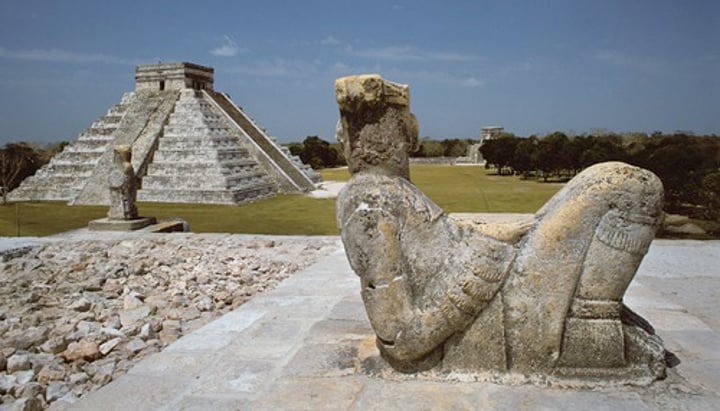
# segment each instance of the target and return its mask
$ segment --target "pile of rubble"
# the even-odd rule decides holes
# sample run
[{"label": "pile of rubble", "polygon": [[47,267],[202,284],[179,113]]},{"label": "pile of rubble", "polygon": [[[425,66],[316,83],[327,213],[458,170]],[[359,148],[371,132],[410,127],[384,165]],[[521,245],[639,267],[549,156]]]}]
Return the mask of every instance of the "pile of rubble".
[{"label": "pile of rubble", "polygon": [[0,405],[12,409],[45,409],[61,398],[65,404],[88,392],[103,386],[128,370],[139,359],[159,351],[177,339],[238,306],[258,293],[271,288],[286,277],[338,248],[339,240],[329,237],[257,237],[226,235],[173,234],[148,236],[108,241],[73,241],[53,243],[6,255],[0,265]]}]

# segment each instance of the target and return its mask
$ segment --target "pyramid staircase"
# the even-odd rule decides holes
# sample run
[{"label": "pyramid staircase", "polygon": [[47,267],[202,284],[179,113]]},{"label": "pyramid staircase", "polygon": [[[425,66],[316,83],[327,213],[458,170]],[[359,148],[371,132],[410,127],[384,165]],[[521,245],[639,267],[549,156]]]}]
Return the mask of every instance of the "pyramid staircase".
[{"label": "pyramid staircase", "polygon": [[154,150],[179,96],[179,91],[175,90],[148,92],[147,91],[137,92],[133,104],[130,105],[113,136],[113,142],[106,150],[97,162],[94,170],[77,196],[69,202],[74,205],[109,204],[109,192],[107,184],[107,178],[113,165],[113,145],[132,145],[133,153],[132,162],[136,175],[142,177],[143,170]]},{"label": "pyramid staircase", "polygon": [[114,139],[114,134],[135,98],[135,92],[124,93],[120,103],[109,109],[106,115],[93,122],[91,126],[80,134],[77,140],[67,146],[34,174],[23,181],[20,186],[11,192],[8,197],[10,201],[67,201],[75,198],[83,188],[106,151],[111,150]]},{"label": "pyramid staircase", "polygon": [[183,90],[161,138],[158,147],[143,179],[141,188],[138,192],[138,201],[157,201],[187,203],[210,203],[233,204],[252,199],[263,198],[278,192],[277,185],[253,158],[238,136],[238,130],[232,129],[219,111],[205,99],[199,90]]},{"label": "pyramid staircase", "polygon": [[228,96],[223,93],[212,91],[202,91],[206,96],[213,101],[222,112],[226,114],[228,120],[248,138],[256,148],[256,151],[260,156],[259,160],[273,165],[285,178],[280,180],[287,186],[286,189],[294,190],[308,191],[314,189],[314,181],[295,164],[288,155],[289,151],[283,152],[280,145],[275,142],[259,127],[238,107],[232,102]]}]

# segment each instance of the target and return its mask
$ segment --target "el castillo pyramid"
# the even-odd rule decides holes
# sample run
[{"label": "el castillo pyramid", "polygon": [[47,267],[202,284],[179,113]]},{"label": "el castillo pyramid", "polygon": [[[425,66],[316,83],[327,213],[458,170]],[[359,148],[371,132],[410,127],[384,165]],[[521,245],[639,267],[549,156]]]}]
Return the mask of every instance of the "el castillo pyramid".
[{"label": "el castillo pyramid", "polygon": [[97,120],[74,141],[9,195],[10,201],[67,201],[71,204],[104,205],[110,204],[107,180],[114,145],[126,144],[132,146],[132,164],[139,179],[138,201],[228,204],[236,204],[286,192],[309,191],[320,177],[286,149],[278,144],[224,93],[214,91],[214,68],[184,62],[137,66],[135,76],[136,84],[135,91],[124,94],[120,102]]}]

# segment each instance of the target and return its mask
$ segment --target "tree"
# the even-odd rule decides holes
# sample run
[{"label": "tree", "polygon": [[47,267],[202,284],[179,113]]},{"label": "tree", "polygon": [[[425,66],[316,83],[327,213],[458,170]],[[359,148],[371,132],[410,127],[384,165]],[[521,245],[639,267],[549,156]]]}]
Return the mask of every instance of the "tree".
[{"label": "tree", "polygon": [[347,165],[347,160],[345,156],[342,144],[339,142],[332,142],[334,143],[330,143],[330,148],[335,151],[337,155],[337,159],[336,164],[332,167],[337,167]]},{"label": "tree", "polygon": [[569,140],[567,147],[567,150],[569,163],[568,165],[572,172],[572,174],[576,174],[580,171],[588,166],[583,160],[583,154],[590,150],[594,142],[595,138],[592,136],[577,136]]},{"label": "tree", "polygon": [[53,157],[64,150],[64,148],[70,144],[68,141],[64,140],[58,143],[52,143],[48,144],[41,148],[34,150],[38,153],[38,157],[42,165],[47,164],[50,160]]},{"label": "tree", "polygon": [[433,140],[428,137],[423,137],[420,141],[418,151],[417,149],[415,153],[411,153],[411,157],[439,157],[444,155],[445,149],[440,141]]},{"label": "tree", "polygon": [[524,177],[536,169],[537,149],[537,137],[532,136],[524,139],[519,139],[512,158],[511,166],[516,173],[521,173]]},{"label": "tree", "polygon": [[4,148],[0,149],[0,189],[2,192],[2,200],[3,204],[7,204],[7,194],[18,186],[27,177],[35,173],[41,165],[39,153],[26,143],[7,143]]},{"label": "tree", "polygon": [[573,152],[571,157],[578,155],[577,159],[578,171],[591,165],[602,162],[611,161],[625,161],[628,156],[623,146],[623,142],[620,136],[614,135],[607,135],[595,137],[591,136],[587,138],[588,141],[585,148],[580,153]]},{"label": "tree", "polygon": [[666,210],[680,213],[684,204],[703,205],[703,180],[707,175],[717,171],[720,166],[718,159],[718,153],[720,153],[720,142],[717,138],[709,137],[696,137],[683,134],[678,134],[670,136],[660,136],[654,135],[642,151],[632,159],[635,164],[653,171],[662,180],[665,190]]},{"label": "tree", "polygon": [[[496,168],[499,175],[503,175],[503,169],[511,165],[514,157],[515,151],[520,139],[511,134],[500,136],[502,137],[486,141],[480,148],[482,154],[486,161],[486,165],[493,164]],[[513,171],[510,171],[509,175],[513,175]]]},{"label": "tree", "polygon": [[294,142],[287,145],[287,146],[289,150],[292,155],[300,157],[300,155],[302,152],[303,148],[303,144]]},{"label": "tree", "polygon": [[548,135],[539,141],[538,146],[537,166],[543,173],[544,180],[547,181],[548,177],[553,174],[558,175],[564,169],[570,169],[572,165],[570,160],[569,141],[568,137],[563,132],[555,132]]},{"label": "tree", "polygon": [[302,148],[298,150],[297,145],[290,145],[290,151],[295,150],[300,158],[304,163],[309,165],[314,169],[326,168],[331,167],[335,167],[346,164],[343,158],[336,148],[332,147],[327,141],[323,140],[317,136],[309,136],[302,142]]},{"label": "tree", "polygon": [[716,171],[706,175],[703,179],[701,184],[702,196],[706,210],[706,217],[720,221],[720,171]]},{"label": "tree", "polygon": [[450,157],[457,157],[466,156],[467,152],[468,141],[455,138],[456,139],[445,139],[441,141],[441,145],[443,148],[443,156]]}]

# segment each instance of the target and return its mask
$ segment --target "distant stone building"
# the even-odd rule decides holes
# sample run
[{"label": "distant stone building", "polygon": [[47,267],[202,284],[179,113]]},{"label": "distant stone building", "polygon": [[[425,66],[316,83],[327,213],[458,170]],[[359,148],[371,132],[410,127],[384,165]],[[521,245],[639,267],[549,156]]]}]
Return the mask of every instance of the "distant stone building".
[{"label": "distant stone building", "polygon": [[480,140],[480,144],[487,140],[492,140],[497,138],[504,132],[504,128],[499,126],[485,126],[487,127],[482,127],[481,131]]},{"label": "distant stone building", "polygon": [[484,163],[485,161],[480,151],[480,147],[484,144],[484,142],[498,138],[503,132],[505,128],[498,126],[487,126],[481,128],[480,140],[479,143],[468,146],[468,156],[472,159],[474,163]]},{"label": "distant stone building", "polygon": [[132,150],[132,165],[139,180],[138,201],[235,204],[270,196],[280,192],[310,191],[320,177],[276,142],[225,94],[214,90],[214,68],[188,63],[167,63],[137,66],[135,76],[136,84],[135,91],[124,94],[120,102],[109,110],[33,176],[27,179],[8,196],[10,201],[67,201],[71,204],[109,205],[108,174],[112,167],[113,146],[128,145]]}]

